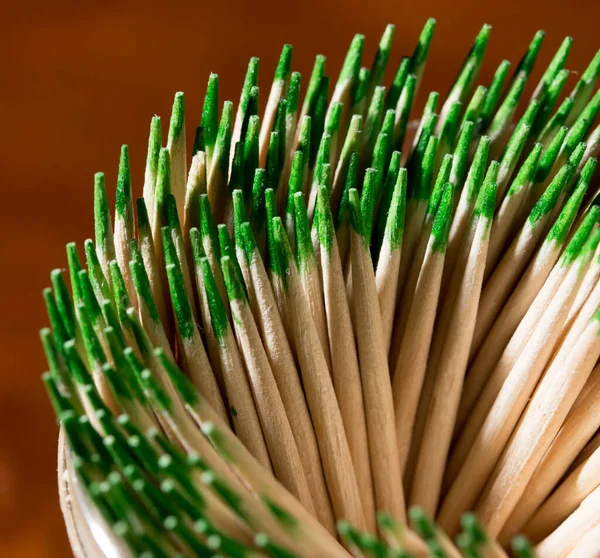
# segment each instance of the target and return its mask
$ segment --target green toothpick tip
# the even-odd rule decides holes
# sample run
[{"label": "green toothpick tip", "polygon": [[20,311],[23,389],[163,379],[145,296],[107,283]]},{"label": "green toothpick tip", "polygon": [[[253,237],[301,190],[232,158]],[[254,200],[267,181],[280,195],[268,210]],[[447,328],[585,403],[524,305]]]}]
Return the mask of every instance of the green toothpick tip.
[{"label": "green toothpick tip", "polygon": [[301,192],[297,192],[294,196],[295,231],[297,252],[296,254],[298,266],[302,269],[311,267],[315,262],[315,256],[311,239],[310,228],[304,196]]},{"label": "green toothpick tip", "polygon": [[406,81],[409,72],[410,62],[410,57],[403,57],[397,69],[391,85],[386,96],[385,109],[395,109],[399,98]]},{"label": "green toothpick tip", "polygon": [[366,169],[365,174],[360,202],[362,225],[361,232],[367,244],[370,244],[372,233],[374,213],[377,189],[378,172],[374,169]]},{"label": "green toothpick tip", "polygon": [[87,270],[81,270],[78,274],[78,278],[83,302],[90,320],[95,324],[98,319],[101,315],[101,311],[100,306],[94,292],[89,275]]},{"label": "green toothpick tip", "polygon": [[357,78],[360,67],[362,55],[365,39],[364,35],[358,34],[353,38],[349,48],[338,79],[338,85],[340,85],[347,81],[352,80]]},{"label": "green toothpick tip", "polygon": [[230,194],[236,189],[244,190],[244,178],[243,155],[244,146],[242,142],[236,142],[234,149],[234,155],[232,161],[230,177],[227,189]]},{"label": "green toothpick tip", "polygon": [[169,149],[161,148],[159,155],[158,172],[156,190],[156,212],[158,223],[162,226],[167,223],[166,208],[166,199],[167,195],[172,193],[171,186],[171,166]]},{"label": "green toothpick tip", "polygon": [[439,138],[435,136],[430,136],[427,147],[423,156],[417,184],[412,194],[412,196],[415,200],[422,201],[429,199],[432,190],[434,170],[435,170],[435,163],[437,156],[437,152],[439,144]]},{"label": "green toothpick tip", "polygon": [[[268,257],[267,262],[271,272],[286,284],[285,272],[282,258],[283,256],[277,241],[277,235],[274,210],[274,208],[271,203],[266,207],[267,241]],[[248,253],[249,248],[246,246],[246,253]]]},{"label": "green toothpick tip", "polygon": [[301,79],[301,74],[298,72],[292,72],[290,80],[290,84],[288,90],[286,98],[288,102],[286,120],[292,118],[295,120],[298,110],[298,106],[300,97]]},{"label": "green toothpick tip", "polygon": [[142,303],[146,306],[151,318],[155,323],[159,323],[160,317],[155,303],[147,273],[144,265],[142,261],[130,261],[130,268],[136,292]]},{"label": "green toothpick tip", "polygon": [[76,244],[71,242],[66,245],[67,257],[71,287],[73,295],[73,302],[76,304],[81,301],[81,295],[78,280],[78,273],[82,268],[82,266],[77,249]]},{"label": "green toothpick tip", "polygon": [[337,134],[340,128],[343,105],[341,102],[337,101],[331,104],[327,117],[325,125],[325,133],[332,135]]},{"label": "green toothpick tip", "polygon": [[494,215],[498,185],[496,179],[498,172],[497,162],[493,161],[490,165],[483,184],[478,195],[475,207],[474,206],[473,215],[488,220],[488,228]]},{"label": "green toothpick tip", "polygon": [[[280,217],[273,217],[271,220],[274,235],[275,245],[278,254],[281,276],[286,277],[290,272],[291,266],[295,265],[294,259],[288,236],[284,229],[282,221]],[[284,281],[284,287],[288,283]]]},{"label": "green toothpick tip", "polygon": [[[127,316],[130,322],[132,331],[139,349],[141,355],[145,358],[149,356],[152,349],[148,336],[140,322],[136,310],[130,307],[127,311]],[[134,363],[129,356],[128,359],[133,367]],[[124,351],[126,358],[127,356],[128,347]]]},{"label": "green toothpick tip", "polygon": [[71,407],[69,403],[69,399],[63,396],[60,391],[55,377],[51,373],[47,372],[42,375],[42,380],[55,413],[56,417],[59,418],[63,412],[71,410]]},{"label": "green toothpick tip", "polygon": [[77,310],[78,320],[82,335],[84,347],[89,361],[96,365],[100,365],[106,362],[106,357],[94,328],[90,315],[88,314],[86,306],[82,303],[81,303],[76,306]]},{"label": "green toothpick tip", "polygon": [[150,129],[146,165],[146,171],[155,183],[158,168],[159,153],[162,143],[162,130],[160,117],[155,115],[152,119]]},{"label": "green toothpick tip", "polygon": [[407,170],[401,167],[398,172],[389,209],[385,231],[385,236],[390,246],[390,250],[396,250],[401,248],[404,230],[406,202],[407,174]]},{"label": "green toothpick tip", "polygon": [[242,276],[241,269],[238,261],[236,255],[234,246],[226,225],[224,224],[218,224],[218,233],[220,248],[220,252],[223,256],[227,256],[231,258],[239,278],[243,277]]},{"label": "green toothpick tip", "polygon": [[165,202],[166,211],[166,215],[167,219],[165,224],[177,234],[180,238],[182,233],[177,207],[176,197],[172,194],[169,194],[166,198]]},{"label": "green toothpick tip", "polygon": [[393,150],[402,151],[414,98],[415,98],[417,85],[417,76],[414,74],[409,74],[407,78],[396,107],[396,112],[398,116],[398,123],[394,137]]},{"label": "green toothpick tip", "polygon": [[[578,213],[590,182],[597,163],[596,159],[590,159],[583,168],[577,186],[565,204],[559,216],[547,235],[547,240],[554,241],[557,245],[561,245],[565,242],[574,221]],[[570,261],[573,254],[570,246],[565,250],[566,258]]]},{"label": "green toothpick tip", "polygon": [[76,324],[73,303],[70,297],[62,270],[56,269],[51,272],[51,282],[54,290],[54,294],[56,301],[57,308],[61,318],[63,327],[70,338],[75,338]]},{"label": "green toothpick tip", "polygon": [[328,189],[324,186],[320,186],[318,189],[317,196],[315,218],[319,243],[326,253],[330,255],[332,246],[334,240],[335,230],[333,223],[333,218],[331,212],[330,202]]},{"label": "green toothpick tip", "polygon": [[358,173],[359,157],[356,151],[350,154],[348,167],[338,212],[336,223],[336,228],[339,228],[348,222],[349,212],[349,189],[358,187]]},{"label": "green toothpick tip", "polygon": [[[316,180],[317,184],[322,184],[321,177],[323,173],[323,166],[330,163],[330,154],[331,136],[325,132],[321,138],[318,149],[314,171],[314,177],[313,184]],[[301,173],[300,177],[296,177],[296,180],[303,178]],[[298,173],[298,169],[293,169],[297,171]],[[297,184],[293,187],[296,188]],[[301,190],[297,189],[296,192]],[[291,182],[291,175],[290,180]]]},{"label": "green toothpick tip", "polygon": [[437,206],[437,210],[432,224],[431,235],[433,239],[432,250],[436,252],[444,252],[447,245],[452,215],[452,201],[454,189],[451,183],[446,183],[443,188],[440,201]]},{"label": "green toothpick tip", "polygon": [[567,127],[561,127],[558,131],[550,144],[546,149],[542,155],[537,168],[534,180],[537,183],[543,182],[548,176],[559,154],[561,148],[568,132]]},{"label": "green toothpick tip", "polygon": [[257,168],[255,171],[252,192],[252,204],[250,214],[250,222],[255,232],[258,233],[263,229],[265,221],[265,191],[267,187],[266,178],[266,170]]},{"label": "green toothpick tip", "polygon": [[432,539],[436,539],[436,533],[437,529],[434,522],[425,513],[421,507],[413,506],[408,511],[410,522],[415,530],[424,540],[428,541]]},{"label": "green toothpick tip", "polygon": [[302,113],[306,114],[310,114],[313,108],[317,91],[322,78],[324,75],[326,58],[322,55],[317,55],[313,67],[309,80],[302,108]]},{"label": "green toothpick tip", "polygon": [[484,100],[479,117],[478,127],[481,129],[485,128],[489,123],[495,111],[507,78],[510,67],[510,61],[506,60],[503,60],[498,67],[493,77]]},{"label": "green toothpick tip", "polygon": [[67,365],[72,376],[77,384],[82,385],[91,384],[93,380],[89,372],[80,357],[75,346],[75,340],[69,340],[64,345],[64,349],[67,359]]},{"label": "green toothpick tip", "polygon": [[203,239],[208,237],[210,239],[211,245],[216,257],[220,258],[220,249],[217,231],[208,197],[205,193],[199,196],[200,212],[200,231]]},{"label": "green toothpick tip", "polygon": [[539,141],[546,145],[550,143],[562,126],[566,124],[571,113],[573,113],[574,101],[570,97],[566,97],[563,101],[555,113],[546,124],[538,137]]},{"label": "green toothpick tip", "polygon": [[160,407],[168,412],[172,405],[172,401],[166,392],[162,388],[149,369],[144,369],[139,375],[141,383],[150,391]]},{"label": "green toothpick tip", "polygon": [[93,241],[91,239],[87,239],[84,243],[84,249],[86,256],[86,261],[88,268],[94,291],[99,302],[106,300],[112,300],[112,296],[108,282],[101,267]]},{"label": "green toothpick tip", "polygon": [[233,104],[230,100],[224,102],[216,138],[214,150],[211,164],[218,168],[221,176],[226,177],[228,172],[233,124]]},{"label": "green toothpick tip", "polygon": [[185,125],[185,100],[183,92],[177,92],[175,95],[173,104],[168,137],[169,144],[173,143],[180,137]]},{"label": "green toothpick tip", "polygon": [[114,368],[109,363],[105,363],[102,367],[102,372],[107,379],[113,392],[118,399],[124,399],[128,401],[133,401],[133,397],[121,374],[116,372]]},{"label": "green toothpick tip", "polygon": [[43,328],[40,332],[40,338],[49,367],[50,372],[49,373],[52,377],[53,381],[59,386],[59,392],[67,394],[68,392],[67,384],[68,379],[64,371],[64,365],[51,332],[50,328]]},{"label": "green toothpick tip", "polygon": [[172,233],[172,229],[169,227],[162,227],[160,232],[162,241],[164,256],[165,264],[174,264],[179,265],[180,261],[177,252],[173,239]]},{"label": "green toothpick tip", "polygon": [[55,298],[51,289],[47,288],[43,290],[43,295],[54,338],[59,351],[62,355],[63,349],[63,344],[70,338],[67,333],[62,322],[60,314],[56,304]]},{"label": "green toothpick tip", "polygon": [[232,194],[232,199],[234,214],[234,237],[236,245],[241,245],[241,241],[239,235],[240,228],[242,224],[247,221],[247,216],[243,192],[239,190],[234,190]]},{"label": "green toothpick tip", "polygon": [[570,74],[568,70],[564,69],[559,71],[554,80],[550,83],[545,96],[541,101],[541,106],[532,125],[532,134],[538,138],[541,131],[548,121],[555,108],[556,103],[563,89]]},{"label": "green toothpick tip", "polygon": [[370,72],[369,68],[361,67],[358,73],[357,84],[355,89],[355,93],[353,101],[353,113],[357,114],[362,114],[364,111],[370,78]]},{"label": "green toothpick tip", "polygon": [[[445,185],[449,180],[453,162],[453,155],[447,154],[443,159],[430,196],[427,212],[433,215],[437,210]],[[455,186],[453,183],[453,189]]]},{"label": "green toothpick tip", "polygon": [[407,164],[408,175],[409,179],[409,189],[407,194],[410,199],[415,195],[417,190],[423,188],[418,184],[422,176],[421,169],[426,166],[426,156],[428,149],[431,150],[435,144],[430,145],[430,140],[433,135],[434,128],[437,121],[438,115],[434,113],[429,113],[425,118],[415,147],[412,152]]},{"label": "green toothpick tip", "polygon": [[572,168],[568,163],[562,167],[548,186],[538,201],[534,206],[528,218],[531,225],[533,225],[542,217],[546,215],[554,208],[572,170]]},{"label": "green toothpick tip", "polygon": [[520,191],[523,187],[532,182],[536,172],[542,151],[543,147],[542,143],[536,143],[526,160],[521,166],[506,195],[509,197],[514,195]]},{"label": "green toothpick tip", "polygon": [[127,222],[133,219],[133,213],[130,168],[128,145],[122,145],[117,179],[116,198],[116,211],[118,217]]},{"label": "green toothpick tip", "polygon": [[259,59],[256,57],[251,57],[248,66],[240,98],[240,110],[243,118],[247,109],[251,89],[258,85]]},{"label": "green toothpick tip", "polygon": [[258,166],[259,156],[259,147],[260,119],[256,114],[250,117],[247,131],[244,142],[244,200],[250,200],[252,191],[251,189],[255,170]]},{"label": "green toothpick tip", "polygon": [[283,81],[287,80],[290,72],[293,49],[292,45],[286,43],[283,47],[278,63],[275,73],[275,80]]},{"label": "green toothpick tip", "polygon": [[[228,320],[225,307],[217,286],[210,264],[207,258],[203,258],[199,261],[204,282],[204,287],[208,301],[212,325],[215,336],[220,343],[224,342],[228,329]],[[229,258],[227,255],[223,257]]]},{"label": "green toothpick tip", "polygon": [[250,223],[245,222],[240,225],[240,241],[246,256],[248,262],[250,262],[255,252],[258,248]]},{"label": "green toothpick tip", "polygon": [[184,340],[189,340],[193,337],[195,330],[194,320],[190,303],[185,288],[184,278],[179,265],[171,263],[166,266],[167,276],[171,294],[171,298],[179,332],[181,336]]},{"label": "green toothpick tip", "polygon": [[483,128],[483,116],[482,118],[483,108],[488,94],[488,90],[485,86],[481,85],[476,88],[476,89],[466,107],[462,120],[461,129],[465,126],[466,123],[470,122],[474,124],[477,123],[479,129]]},{"label": "green toothpick tip", "polygon": [[211,73],[209,77],[207,88],[204,100],[201,123],[204,130],[207,154],[211,157],[217,137],[218,123],[218,74]]},{"label": "green toothpick tip", "polygon": [[426,61],[435,29],[436,21],[434,18],[429,18],[426,23],[421,33],[416,47],[410,59],[409,73],[416,75],[419,80],[423,72]]},{"label": "green toothpick tip", "polygon": [[360,197],[358,192],[355,188],[351,188],[348,193],[349,212],[350,218],[350,223],[352,227],[356,233],[362,236],[363,232],[363,226],[361,209],[360,204]]},{"label": "green toothpick tip", "polygon": [[206,257],[206,254],[202,242],[202,238],[200,233],[197,228],[192,228],[189,233],[192,250],[192,256],[194,263],[196,267],[199,265],[200,259]]},{"label": "green toothpick tip", "polygon": [[225,255],[221,260],[221,266],[228,296],[230,301],[241,300],[245,300],[245,293],[243,287],[236,274],[231,259]]},{"label": "green toothpick tip", "polygon": [[470,204],[477,196],[484,178],[485,170],[487,166],[487,162],[490,146],[490,138],[486,136],[482,136],[480,140],[470,169],[464,186],[467,190],[467,200]]},{"label": "green toothpick tip", "polygon": [[97,248],[111,260],[114,256],[114,244],[110,214],[110,210],[108,202],[105,178],[103,173],[96,173],[94,181],[94,207],[95,229],[95,237]]},{"label": "green toothpick tip", "polygon": [[288,186],[288,193],[286,203],[286,214],[293,215],[294,210],[293,199],[295,194],[302,191],[304,175],[304,157],[302,151],[296,151],[293,156],[292,161],[289,181]]},{"label": "green toothpick tip", "polygon": [[518,74],[519,77],[514,80],[502,103],[496,112],[494,117],[487,128],[486,134],[493,140],[501,138],[505,130],[508,129],[523,93],[526,85],[527,79],[527,75]]},{"label": "green toothpick tip", "polygon": [[513,551],[518,558],[535,558],[536,555],[532,545],[526,537],[522,535],[517,535],[519,536],[514,537],[512,541],[511,547]]},{"label": "green toothpick tip", "polygon": [[520,75],[518,74],[529,76],[534,65],[546,34],[543,30],[537,31],[532,40],[527,51],[523,57],[515,71],[515,75]]},{"label": "green toothpick tip", "polygon": [[392,44],[395,32],[395,25],[391,24],[388,24],[385,29],[380,41],[371,69],[370,75],[371,83],[371,88],[378,86],[382,83],[392,46]]},{"label": "green toothpick tip", "polygon": [[566,37],[561,44],[555,55],[545,71],[541,80],[542,84],[550,85],[558,73],[564,66],[569,54],[573,41],[573,37]]},{"label": "green toothpick tip", "polygon": [[311,134],[309,150],[309,156],[308,163],[310,168],[314,167],[316,157],[318,149],[319,140],[325,128],[325,120],[329,103],[329,88],[330,82],[328,76],[322,77],[316,95],[313,109],[310,114],[311,118]]},{"label": "green toothpick tip", "polygon": [[387,224],[388,214],[398,176],[400,167],[401,155],[398,151],[394,151],[391,156],[380,196],[376,222],[376,246],[380,245],[383,238],[385,229]]},{"label": "green toothpick tip", "polygon": [[464,184],[469,161],[469,153],[474,131],[475,125],[471,120],[464,123],[453,153],[453,163],[451,171],[451,180],[454,184],[459,185]]}]

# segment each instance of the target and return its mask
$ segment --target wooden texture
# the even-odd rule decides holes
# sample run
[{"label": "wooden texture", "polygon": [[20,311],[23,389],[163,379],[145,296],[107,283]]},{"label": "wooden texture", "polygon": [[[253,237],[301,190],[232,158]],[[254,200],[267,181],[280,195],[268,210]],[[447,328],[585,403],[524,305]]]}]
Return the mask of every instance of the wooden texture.
[{"label": "wooden texture", "polygon": [[[539,61],[545,64],[566,34],[576,38],[567,68],[581,71],[599,46],[597,31],[600,3],[577,0],[568,4],[554,0],[485,2],[472,0],[450,2],[418,3],[340,1],[283,3],[274,1],[175,2],[169,5],[149,0],[128,2],[18,2],[7,0],[0,8],[0,110],[2,126],[0,157],[2,199],[0,206],[2,285],[0,292],[0,351],[4,358],[0,380],[0,547],[4,557],[62,558],[70,554],[59,508],[56,481],[57,429],[39,377],[46,367],[36,331],[47,324],[40,290],[49,284],[49,270],[66,265],[64,246],[71,239],[81,243],[93,234],[92,215],[93,172],[104,170],[113,202],[120,144],[130,146],[134,195],[141,195],[148,128],[152,114],[162,115],[165,136],[174,92],[182,89],[186,94],[189,127],[197,125],[209,71],[219,73],[221,98],[237,102],[249,56],[260,56],[261,103],[266,101],[269,84],[283,42],[294,44],[293,69],[302,71],[305,86],[315,54],[327,53],[327,70],[334,80],[353,33],[360,32],[367,36],[365,63],[370,64],[386,22],[397,24],[390,67],[411,51],[426,17],[436,16],[438,24],[421,91],[437,87],[443,95],[482,22],[494,26],[480,81],[486,83],[503,57],[511,60],[514,68],[536,29],[548,31]],[[541,74],[538,64],[533,80]],[[576,81],[572,75],[566,89]]]}]

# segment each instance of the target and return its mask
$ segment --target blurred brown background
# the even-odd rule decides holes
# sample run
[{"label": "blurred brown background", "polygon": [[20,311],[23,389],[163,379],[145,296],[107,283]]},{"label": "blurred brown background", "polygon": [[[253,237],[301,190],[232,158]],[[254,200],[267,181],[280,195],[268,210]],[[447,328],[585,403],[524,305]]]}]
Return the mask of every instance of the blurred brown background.
[{"label": "blurred brown background", "polygon": [[173,95],[178,89],[186,92],[189,127],[198,124],[208,72],[219,73],[221,99],[237,100],[249,56],[261,57],[261,86],[263,102],[282,43],[294,44],[293,68],[308,77],[316,53],[328,55],[327,70],[334,80],[353,33],[367,34],[366,63],[370,64],[385,23],[396,23],[396,38],[390,66],[394,68],[402,55],[410,53],[427,16],[437,17],[438,24],[422,90],[438,88],[443,95],[481,24],[488,21],[494,28],[480,80],[487,83],[501,58],[509,58],[515,66],[535,31],[540,28],[548,32],[532,83],[537,81],[543,67],[566,34],[574,36],[575,42],[567,67],[581,72],[599,45],[600,2],[589,0],[486,1],[474,0],[419,2],[338,0],[293,2],[226,0],[218,2],[171,2],[170,7],[149,0],[130,2],[29,2],[7,3],[0,6],[0,112],[3,129],[0,141],[0,225],[2,276],[0,292],[0,353],[4,357],[0,377],[0,556],[64,557],[70,554],[56,496],[56,426],[39,378],[46,367],[36,331],[47,323],[40,291],[49,283],[49,270],[65,265],[64,244],[70,240],[81,242],[92,235],[92,173],[103,169],[113,192],[121,142],[130,146],[135,195],[140,195],[150,116],[158,113],[167,127]]}]

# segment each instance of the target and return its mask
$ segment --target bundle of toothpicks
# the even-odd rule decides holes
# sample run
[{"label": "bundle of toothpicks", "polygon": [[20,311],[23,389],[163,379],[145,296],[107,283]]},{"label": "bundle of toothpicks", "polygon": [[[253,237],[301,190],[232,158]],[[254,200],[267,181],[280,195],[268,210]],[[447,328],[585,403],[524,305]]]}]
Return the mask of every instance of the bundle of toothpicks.
[{"label": "bundle of toothpicks", "polygon": [[[475,39],[446,97],[419,91],[436,22],[428,20],[411,55],[401,59],[389,87],[383,84],[395,29],[386,27],[371,65],[363,66],[364,36],[354,36],[336,82],[331,82],[325,56],[318,55],[308,80],[292,70],[292,46],[284,45],[268,96],[258,88],[259,60],[251,58],[237,107],[219,99],[219,76],[210,74],[198,128],[186,135],[184,94],[176,93],[165,148],[160,117],[152,117],[145,173],[130,174],[128,146],[121,148],[113,219],[103,173],[96,174],[94,185],[95,239],[84,242],[86,269],[74,244],[67,244],[68,271],[54,270],[44,295],[51,326],[40,333],[50,369],[43,378],[61,425],[74,478],[95,520],[118,543],[121,556],[354,557],[591,557],[600,555],[600,206],[594,182],[600,127],[594,125],[600,110],[600,51],[575,78],[566,66],[573,39],[566,38],[537,82],[530,80],[545,34],[538,31],[514,71],[502,60],[489,83],[477,85],[491,28],[485,24]],[[426,100],[422,114],[412,110],[419,95]],[[143,196],[134,201],[131,189],[143,186]]]}]

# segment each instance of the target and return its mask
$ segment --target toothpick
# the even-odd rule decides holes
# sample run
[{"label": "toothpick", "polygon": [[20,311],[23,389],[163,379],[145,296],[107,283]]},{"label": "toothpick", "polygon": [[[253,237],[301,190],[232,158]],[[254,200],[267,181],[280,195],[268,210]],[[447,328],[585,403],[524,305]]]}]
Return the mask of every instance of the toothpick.
[{"label": "toothpick", "polygon": [[588,532],[597,528],[599,521],[597,512],[600,496],[600,486],[598,486],[562,524],[553,532],[536,546],[535,550],[537,555],[541,558],[548,556],[556,556],[567,555],[570,551],[574,549],[579,540]]},{"label": "toothpick", "polygon": [[545,226],[573,169],[569,165],[565,165],[557,175],[532,211],[528,220],[521,230],[520,234],[511,244],[505,253],[502,259],[487,281],[481,295],[481,300],[478,311],[477,324],[473,341],[470,351],[471,355],[475,354],[500,311],[516,281],[533,253],[537,243],[544,232]]},{"label": "toothpick", "polygon": [[596,450],[592,455],[579,465],[571,474],[566,477],[543,503],[523,528],[533,541],[538,541],[549,535],[565,521],[600,484],[599,480],[600,470],[600,451]]},{"label": "toothpick", "polygon": [[[295,440],[276,384],[241,284],[235,273],[231,260],[224,256],[221,262],[230,302],[232,306],[232,317],[237,339],[245,364],[260,421],[276,476],[288,490],[297,497],[310,513],[315,513],[313,504]],[[204,267],[208,264],[205,259]]]},{"label": "toothpick", "polygon": [[216,287],[216,283],[206,264],[207,260],[201,267],[214,333],[219,345],[219,359],[231,418],[236,434],[256,459],[269,471],[273,470],[252,393],[243,363],[226,314],[224,304]]},{"label": "toothpick", "polygon": [[[396,445],[393,400],[380,314],[374,274],[368,251],[363,218],[357,190],[351,189],[349,195],[352,224],[351,237],[351,253],[353,292],[350,303],[353,308],[353,314],[360,367],[374,486],[375,498],[377,509],[388,513],[399,521],[405,522],[404,494],[400,482],[401,474]],[[356,327],[360,320],[362,327]]]},{"label": "toothpick", "polygon": [[493,375],[471,413],[454,448],[446,475],[453,481],[438,516],[441,525],[450,533],[455,532],[458,526],[458,518],[474,505],[478,494],[492,470],[542,374],[560,336],[560,332],[590,259],[589,254],[581,254],[571,267],[540,318],[522,352],[502,385]]},{"label": "toothpick", "polygon": [[187,167],[186,146],[185,119],[185,101],[183,92],[178,92],[175,96],[169,128],[167,148],[170,152],[172,184],[172,191],[177,201],[177,209],[179,214],[179,218],[183,221],[184,213],[184,205],[186,186],[186,171]]},{"label": "toothpick", "polygon": [[[538,509],[543,502],[543,509],[553,509],[551,504],[546,505],[545,500],[559,483],[568,468],[598,428],[597,411],[600,404],[600,367],[596,366],[574,405],[559,433],[535,472],[526,492],[520,500],[519,504],[507,522],[500,536],[504,540],[511,537],[516,530],[522,530],[526,523],[543,522],[532,517],[545,513]],[[552,496],[552,502],[565,502],[568,494],[582,494],[578,488],[583,485],[579,481],[579,475],[583,472],[586,479],[589,472],[594,470],[588,457],[586,466],[580,465],[569,477],[569,483],[560,483],[561,495]],[[533,536],[534,529],[528,529],[526,534],[539,541],[542,537],[538,535]],[[569,507],[560,505],[564,510]]]},{"label": "toothpick", "polygon": [[498,185],[491,181],[481,193],[474,211],[474,235],[465,268],[464,279],[459,277],[460,285],[456,291],[451,287],[452,291],[456,292],[455,305],[447,332],[436,373],[436,377],[420,444],[416,470],[411,489],[410,501],[420,505],[433,514],[437,506],[441,484],[460,396],[462,381],[468,358],[468,349],[473,333],[486,256],[490,228]]},{"label": "toothpick", "polygon": [[404,230],[407,177],[406,169],[399,169],[391,201],[381,249],[379,255],[376,271],[376,284],[382,323],[384,341],[387,353],[389,353],[394,321],[394,313],[398,296],[397,282],[402,250],[402,238]]},{"label": "toothpick", "polygon": [[294,310],[290,317],[295,346],[301,370],[303,383],[318,442],[326,480],[335,515],[338,519],[345,518],[359,528],[364,529],[366,525],[355,473],[341,416],[329,372],[309,309],[302,292],[294,262],[291,256],[281,221],[278,217],[273,220],[282,265],[287,269],[287,293],[288,303]]},{"label": "toothpick", "polygon": [[404,469],[411,444],[412,427],[417,409],[421,388],[425,373],[429,348],[438,304],[438,298],[451,218],[451,207],[452,189],[446,188],[434,220],[420,272],[415,287],[414,295],[397,360],[397,364],[393,373],[393,389],[398,450],[401,468]]},{"label": "toothpick", "polygon": [[345,293],[343,272],[330,210],[328,193],[326,187],[320,187],[318,192],[316,220],[327,323],[327,330],[332,363],[332,379],[344,426],[357,478],[362,503],[368,528],[371,532],[375,532],[375,504],[372,483],[372,475],[369,454],[366,422],[360,372],[348,302]]},{"label": "toothpick", "polygon": [[261,167],[265,167],[269,137],[272,130],[279,101],[284,97],[289,81],[292,53],[292,45],[284,45],[278,63],[275,73],[266,107],[260,132],[260,140],[259,163]]},{"label": "toothpick", "polygon": [[[582,192],[586,187],[583,179],[579,187],[548,234],[546,240],[529,266],[497,318],[488,335],[471,364],[466,378],[457,423],[461,426],[468,415],[495,365],[500,359],[504,352],[507,358],[513,358],[520,353],[523,343],[527,338],[523,334],[513,335],[552,269],[559,256],[581,202]],[[581,225],[578,230],[577,239],[569,243],[568,258],[578,253],[581,246],[588,237],[600,213],[595,210],[588,212],[585,222],[585,226]],[[537,319],[539,309],[532,310],[532,321],[523,325],[522,331],[526,332]],[[512,337],[515,343],[509,343]]]},{"label": "toothpick", "polygon": [[249,289],[249,295],[257,309],[257,321],[261,331],[262,341],[286,410],[309,485],[318,518],[330,532],[334,532],[335,523],[319,455],[317,440],[288,338],[285,332],[266,271],[256,245],[249,223],[241,224],[240,238],[244,249],[243,259],[248,258],[248,270],[252,289]]},{"label": "toothpick", "polygon": [[[578,394],[588,377],[595,362],[600,354],[597,319],[594,315],[573,347],[563,344],[564,350],[559,351],[544,376],[525,411],[515,432],[501,459],[497,464],[488,484],[475,509],[477,514],[493,536],[499,533],[522,494],[535,469],[554,438]],[[565,377],[564,372],[565,366],[572,372]],[[511,467],[516,459],[519,464],[517,468]],[[490,513],[492,506],[494,511]]]}]

